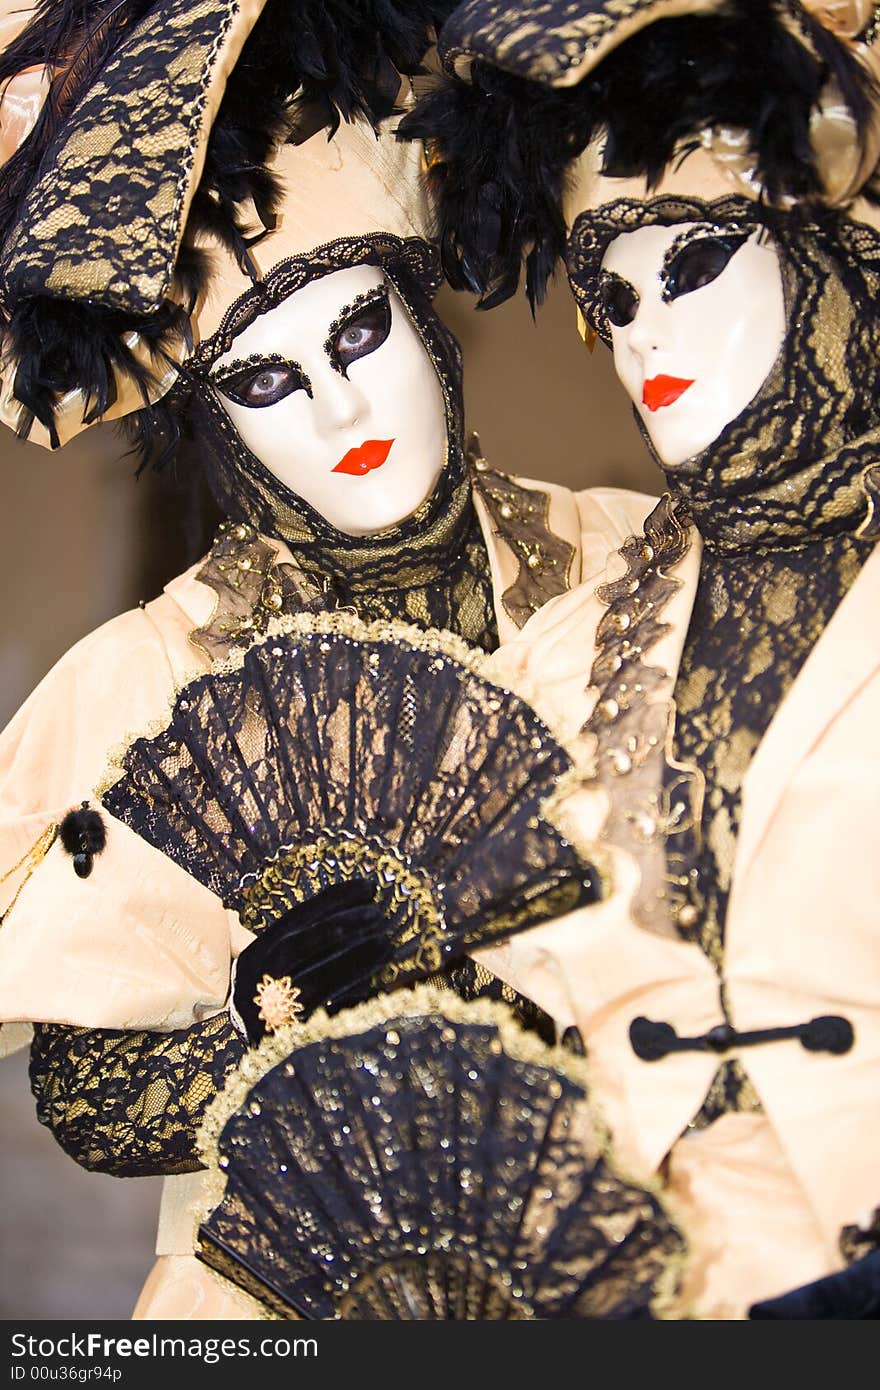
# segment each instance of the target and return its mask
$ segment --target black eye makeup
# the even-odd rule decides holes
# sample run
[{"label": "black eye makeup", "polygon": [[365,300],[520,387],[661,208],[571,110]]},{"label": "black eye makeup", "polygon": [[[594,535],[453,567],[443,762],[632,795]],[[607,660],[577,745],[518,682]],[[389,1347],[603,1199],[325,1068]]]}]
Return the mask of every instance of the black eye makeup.
[{"label": "black eye makeup", "polygon": [[209,377],[213,386],[235,404],[251,408],[261,408],[273,405],[298,390],[304,390],[312,398],[312,387],[309,378],[299,365],[277,354],[255,354],[244,360],[237,359],[225,365]]},{"label": "black eye makeup", "polygon": [[387,288],[382,284],[362,294],[343,308],[330,326],[324,348],[334,369],[346,377],[348,367],[355,361],[372,353],[384,343],[391,329],[391,309]]},{"label": "black eye makeup", "polygon": [[639,304],[639,295],[633,286],[622,277],[614,273],[602,270],[599,281],[598,306],[613,327],[624,327],[634,320]]},{"label": "black eye makeup", "polygon": [[733,256],[748,239],[753,228],[732,229],[694,226],[682,233],[667,250],[661,272],[663,301],[669,302],[711,283],[725,270]]}]

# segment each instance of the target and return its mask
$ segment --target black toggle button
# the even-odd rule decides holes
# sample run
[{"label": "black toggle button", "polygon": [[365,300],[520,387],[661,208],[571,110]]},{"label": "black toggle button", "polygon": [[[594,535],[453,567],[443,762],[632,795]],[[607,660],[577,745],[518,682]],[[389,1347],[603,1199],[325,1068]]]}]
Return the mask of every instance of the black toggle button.
[{"label": "black toggle button", "polygon": [[710,1050],[720,1053],[727,1051],[733,1044],[736,1038],[736,1032],[730,1024],[726,1022],[715,1026],[705,1034],[705,1046]]},{"label": "black toggle button", "polygon": [[634,1052],[642,1061],[656,1061],[674,1052],[697,1051],[725,1052],[734,1046],[745,1047],[771,1042],[797,1039],[806,1050],[841,1055],[849,1051],[855,1042],[853,1025],[843,1016],[829,1015],[817,1017],[804,1024],[739,1032],[727,1022],[716,1025],[705,1034],[694,1037],[680,1037],[672,1025],[640,1016],[633,1020],[629,1029],[629,1037]]},{"label": "black toggle button", "polygon": [[680,1041],[674,1028],[667,1023],[653,1021],[641,1016],[633,1020],[629,1029],[630,1042],[636,1055],[644,1061],[653,1061],[661,1059],[671,1052],[680,1049]]},{"label": "black toggle button", "polygon": [[850,1050],[854,1042],[854,1030],[852,1025],[844,1016],[821,1016],[802,1026],[799,1040],[806,1049],[819,1052],[826,1051],[835,1055],[842,1055]]}]

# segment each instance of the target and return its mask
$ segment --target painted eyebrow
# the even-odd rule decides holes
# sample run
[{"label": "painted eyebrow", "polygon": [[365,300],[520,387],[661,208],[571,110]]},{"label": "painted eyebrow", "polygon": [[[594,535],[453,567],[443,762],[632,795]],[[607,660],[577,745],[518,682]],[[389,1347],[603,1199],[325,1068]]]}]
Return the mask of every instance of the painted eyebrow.
[{"label": "painted eyebrow", "polygon": [[350,320],[372,304],[382,302],[389,304],[388,286],[380,284],[358,295],[349,303],[342,307],[329,326],[327,336],[323,346],[334,370],[342,374],[343,368],[337,357],[335,344],[340,332],[344,329]]},{"label": "painted eyebrow", "polygon": [[299,363],[278,353],[252,353],[247,359],[237,358],[210,371],[208,380],[216,386],[220,386],[231,378],[250,368],[282,366],[299,373],[306,385],[311,386],[308,376]]}]

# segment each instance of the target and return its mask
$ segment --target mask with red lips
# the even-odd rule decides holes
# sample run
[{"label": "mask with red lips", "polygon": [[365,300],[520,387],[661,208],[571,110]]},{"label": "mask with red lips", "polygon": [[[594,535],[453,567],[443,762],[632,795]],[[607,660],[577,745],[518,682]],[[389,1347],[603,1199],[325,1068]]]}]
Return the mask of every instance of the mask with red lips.
[{"label": "mask with red lips", "polygon": [[776,250],[758,230],[725,234],[715,227],[693,223],[655,224],[615,237],[603,255],[600,292],[609,326],[616,370],[661,464],[672,470],[710,445],[729,422],[739,416],[763,385],[779,352],[786,329],[780,269]]},{"label": "mask with red lips", "polygon": [[316,278],[252,321],[214,363],[209,380],[245,446],[272,475],[337,530],[355,537],[380,533],[410,517],[433,492],[447,457],[447,412],[438,373],[402,301],[378,266],[356,265]]},{"label": "mask with red lips", "polygon": [[[749,544],[855,526],[866,510],[863,473],[877,450],[880,323],[875,309],[880,257],[880,236],[834,213],[820,219],[773,211],[737,195],[707,200],[678,191],[640,198],[618,197],[573,214],[567,247],[568,277],[583,315],[614,352],[615,367],[632,400],[637,422],[674,495],[686,500],[705,540],[738,548],[747,534]],[[678,187],[686,185],[689,163],[685,158],[678,172]]]},{"label": "mask with red lips", "polygon": [[341,238],[302,256],[283,260],[228,308],[217,332],[198,346],[184,410],[206,482],[223,517],[285,542],[318,607],[353,607],[364,620],[402,620],[450,630],[490,651],[497,642],[491,571],[472,489],[465,448],[461,350],[434,309],[432,298],[439,276],[434,248],[425,241],[379,235]]}]

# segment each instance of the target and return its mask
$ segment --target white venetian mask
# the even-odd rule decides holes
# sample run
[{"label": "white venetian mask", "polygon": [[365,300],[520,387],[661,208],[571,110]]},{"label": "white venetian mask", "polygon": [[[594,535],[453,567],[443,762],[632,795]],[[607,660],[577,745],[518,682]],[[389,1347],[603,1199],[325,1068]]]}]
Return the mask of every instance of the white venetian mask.
[{"label": "white venetian mask", "polygon": [[431,495],[446,460],[447,430],[443,393],[434,365],[403,304],[377,267],[361,265],[333,272],[304,286],[250,324],[212,368],[211,381],[244,443],[275,476],[341,532],[366,536],[388,529],[411,515]]},{"label": "white venetian mask", "polygon": [[770,242],[745,229],[725,229],[698,222],[672,225],[646,225],[612,240],[603,257],[602,301],[609,320],[616,372],[629,394],[662,464],[677,467],[709,446],[729,423],[739,416],[763,385],[778,355],[787,329],[778,255]]}]

